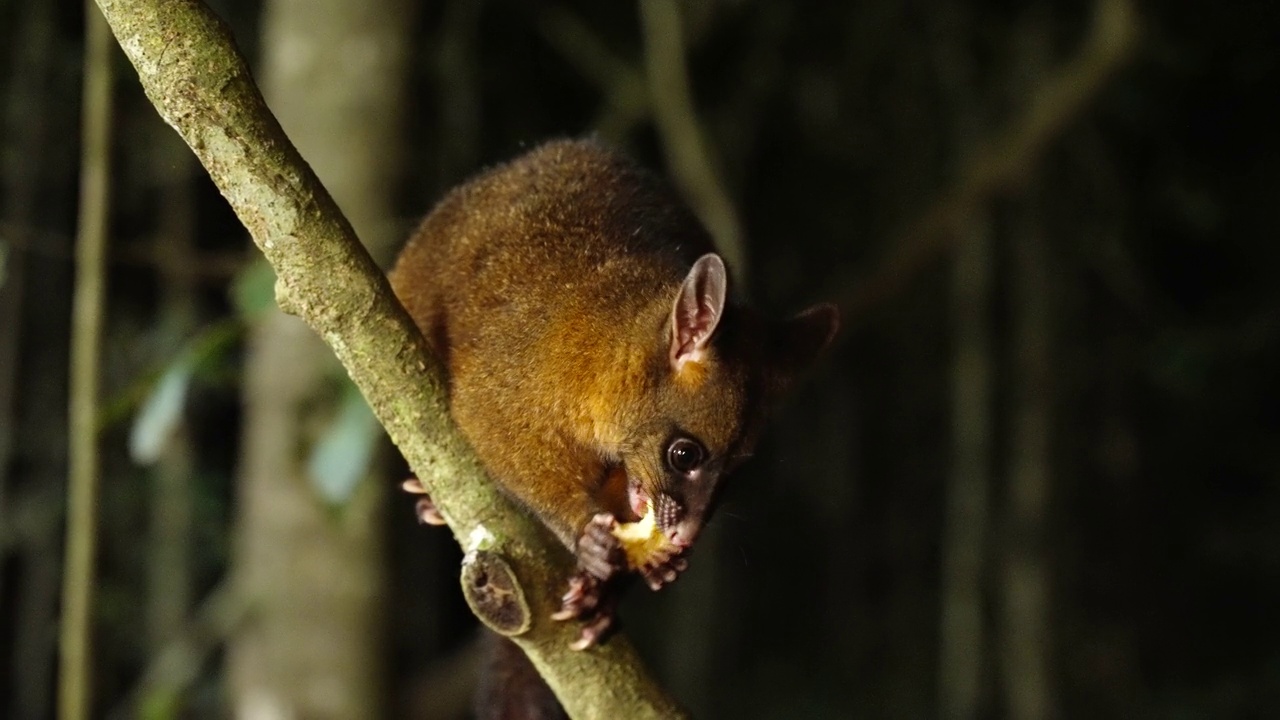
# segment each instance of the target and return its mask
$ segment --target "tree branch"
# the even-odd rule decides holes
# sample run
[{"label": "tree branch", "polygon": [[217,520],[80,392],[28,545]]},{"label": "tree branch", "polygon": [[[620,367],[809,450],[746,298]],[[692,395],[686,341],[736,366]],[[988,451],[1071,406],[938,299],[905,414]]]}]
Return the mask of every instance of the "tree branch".
[{"label": "tree branch", "polygon": [[643,73],[621,57],[581,19],[560,4],[540,5],[533,19],[542,38],[584,77],[597,85],[605,100],[593,125],[600,136],[613,142],[623,143],[630,132],[651,114],[649,86]]},{"label": "tree branch", "polygon": [[716,169],[696,115],[688,76],[682,21],[676,0],[642,0],[639,4],[644,36],[646,71],[653,115],[670,172],[695,212],[714,238],[717,246],[744,285],[748,274],[746,251],[742,229],[729,194]]},{"label": "tree branch", "polygon": [[667,166],[684,198],[706,227],[740,281],[745,282],[749,273],[743,229],[731,198],[709,150],[695,110],[689,81],[685,48],[686,36],[679,6],[672,0],[643,0],[639,4],[644,44],[644,68],[638,69],[618,55],[579,18],[561,6],[551,6],[538,10],[534,20],[543,39],[563,56],[585,78],[597,85],[606,99],[605,108],[595,122],[597,132],[606,138],[620,141],[639,121],[651,116],[660,139]]},{"label": "tree branch", "polygon": [[[501,619],[487,614],[482,603],[471,605],[488,625],[525,631],[512,638],[523,647],[573,718],[679,716],[679,710],[646,675],[630,644],[622,636],[584,653],[568,650],[578,628],[549,621],[570,568],[568,555],[545,530],[497,492],[448,417],[438,364],[336,205],[290,143],[266,107],[226,27],[197,0],[97,0],[120,43],[137,70],[145,91],[164,119],[184,137],[278,274],[277,299],[283,309],[298,314],[328,343],[395,442],[431,493],[474,566],[501,568],[503,558],[511,566],[519,593],[504,607],[512,614]],[[469,597],[483,597],[488,581],[471,585]]]},{"label": "tree branch", "polygon": [[899,292],[930,262],[950,251],[956,242],[957,229],[963,226],[974,210],[1033,173],[1045,151],[1087,108],[1130,56],[1138,35],[1138,21],[1130,0],[1098,0],[1094,15],[1093,29],[1078,55],[1042,85],[1022,114],[1014,119],[1005,130],[979,149],[950,190],[943,194],[917,221],[911,223],[890,245],[891,253],[867,279],[852,283],[846,281],[832,295],[840,298],[842,322],[848,327],[864,321],[871,310]]},{"label": "tree branch", "polygon": [[108,225],[112,102],[112,51],[109,33],[101,18],[86,4],[80,191],[69,387],[68,440],[68,511],[66,519],[66,557],[63,572],[58,716],[64,720],[77,720],[92,716],[93,649],[92,608],[96,586],[94,563],[98,541],[97,535],[99,472],[98,431],[96,421],[99,405],[101,354],[105,296],[105,261]]}]

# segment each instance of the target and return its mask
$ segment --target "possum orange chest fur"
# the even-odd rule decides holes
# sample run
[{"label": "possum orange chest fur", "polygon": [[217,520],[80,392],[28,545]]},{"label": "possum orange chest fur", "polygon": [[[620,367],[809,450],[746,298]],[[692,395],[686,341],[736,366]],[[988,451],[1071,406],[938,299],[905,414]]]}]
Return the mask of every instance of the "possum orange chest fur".
[{"label": "possum orange chest fur", "polygon": [[[394,290],[447,368],[450,412],[494,480],[554,532],[580,561],[558,617],[584,620],[579,647],[595,643],[612,623],[611,580],[628,570],[638,571],[655,590],[685,569],[685,554],[707,522],[723,477],[750,453],[771,401],[834,335],[838,319],[833,305],[818,305],[786,321],[769,322],[748,307],[729,302],[729,275],[703,227],[660,181],[619,155],[592,141],[555,141],[480,175],[446,195],[411,238],[390,275]],[[651,515],[654,540],[633,542],[629,558],[617,526],[634,522]]]}]

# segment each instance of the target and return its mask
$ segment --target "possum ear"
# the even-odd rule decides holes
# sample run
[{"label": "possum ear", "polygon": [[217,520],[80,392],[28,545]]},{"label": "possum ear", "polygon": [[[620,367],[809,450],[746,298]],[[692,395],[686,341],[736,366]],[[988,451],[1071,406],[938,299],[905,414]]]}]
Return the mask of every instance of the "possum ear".
[{"label": "possum ear", "polygon": [[788,382],[815,361],[819,355],[834,339],[839,327],[839,311],[833,303],[822,303],[809,308],[786,321],[775,332],[773,345],[775,354],[774,363],[781,380]]},{"label": "possum ear", "polygon": [[673,369],[678,372],[686,363],[702,361],[711,338],[723,314],[726,296],[727,274],[723,261],[717,254],[707,254],[699,258],[693,265],[681,286],[674,303],[671,318],[671,335],[670,360]]}]

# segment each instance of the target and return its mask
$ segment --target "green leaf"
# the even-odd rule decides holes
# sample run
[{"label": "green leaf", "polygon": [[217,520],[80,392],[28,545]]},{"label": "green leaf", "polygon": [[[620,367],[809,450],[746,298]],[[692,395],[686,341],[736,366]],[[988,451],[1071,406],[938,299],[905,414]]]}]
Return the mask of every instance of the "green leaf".
[{"label": "green leaf", "polygon": [[100,430],[113,427],[129,418],[155,391],[160,378],[173,365],[189,362],[192,382],[210,381],[210,377],[216,375],[210,369],[228,361],[228,355],[244,332],[245,324],[237,317],[232,316],[217,321],[205,327],[185,343],[176,358],[149,371],[143,376],[129,383],[124,390],[106,398],[99,414],[98,421]]},{"label": "green leaf", "polygon": [[150,465],[158,460],[174,431],[180,422],[194,365],[189,354],[183,352],[164,372],[151,389],[134,420],[129,439],[129,450],[131,458],[140,465]]},{"label": "green leaf", "polygon": [[368,471],[381,430],[379,424],[362,396],[354,386],[347,380],[338,412],[321,438],[313,447],[308,463],[308,473],[316,489],[325,500],[332,504],[342,504],[349,500],[359,482]]}]

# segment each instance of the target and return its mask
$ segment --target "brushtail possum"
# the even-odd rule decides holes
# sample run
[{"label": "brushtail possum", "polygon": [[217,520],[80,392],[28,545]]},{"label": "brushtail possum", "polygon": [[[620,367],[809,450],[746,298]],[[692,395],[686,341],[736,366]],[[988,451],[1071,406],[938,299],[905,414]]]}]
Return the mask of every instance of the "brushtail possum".
[{"label": "brushtail possum", "polygon": [[[772,322],[730,298],[731,276],[703,227],[663,183],[620,155],[593,141],[554,141],[484,173],[449,193],[420,225],[390,272],[393,289],[446,367],[451,414],[493,479],[551,530],[579,560],[579,572],[570,582],[558,618],[584,621],[578,648],[598,641],[613,623],[614,579],[634,569],[656,590],[686,568],[685,555],[705,526],[725,476],[750,454],[770,404],[831,339],[839,321],[834,305],[817,305],[786,321]],[[617,528],[651,515],[657,540],[629,561]]]}]

